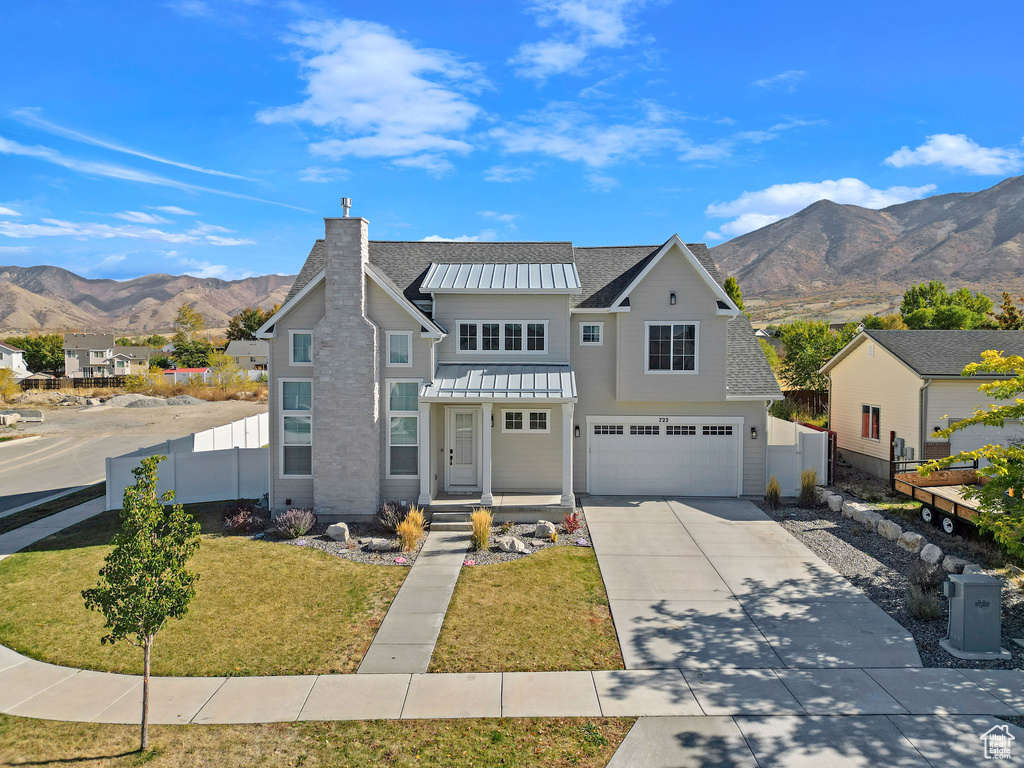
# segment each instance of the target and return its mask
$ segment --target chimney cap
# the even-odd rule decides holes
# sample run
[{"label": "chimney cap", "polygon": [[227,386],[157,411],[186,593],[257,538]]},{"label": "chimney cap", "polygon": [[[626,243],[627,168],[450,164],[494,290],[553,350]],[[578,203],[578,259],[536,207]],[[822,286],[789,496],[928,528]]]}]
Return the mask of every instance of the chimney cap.
[{"label": "chimney cap", "polygon": [[343,215],[347,218],[349,215],[350,209],[352,205],[352,199],[349,197],[342,197],[340,203],[343,210]]}]

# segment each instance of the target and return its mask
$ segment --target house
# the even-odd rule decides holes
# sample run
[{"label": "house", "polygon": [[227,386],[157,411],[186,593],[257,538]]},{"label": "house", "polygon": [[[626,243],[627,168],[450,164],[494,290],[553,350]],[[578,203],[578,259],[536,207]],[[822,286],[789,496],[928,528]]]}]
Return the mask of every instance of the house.
[{"label": "house", "polygon": [[241,369],[249,371],[266,371],[269,352],[269,343],[264,340],[233,340],[228,343],[225,353],[234,360],[235,364]]},{"label": "house", "polygon": [[468,503],[493,505],[497,493],[546,495],[552,507],[573,507],[576,493],[720,496],[763,495],[766,478],[766,408],[782,395],[748,321],[727,296],[705,245],[686,245],[676,236],[656,246],[576,247],[570,242],[504,242],[482,243],[370,241],[365,218],[326,218],[325,239],[316,241],[283,306],[256,334],[269,341],[271,508],[309,507],[324,515],[353,516],[373,513],[380,498],[398,498],[424,505],[456,494]]},{"label": "house", "polygon": [[171,384],[188,384],[195,381],[209,382],[211,372],[209,367],[200,367],[196,368],[173,368],[160,371],[166,383]]},{"label": "house", "polygon": [[153,350],[145,346],[116,346],[114,334],[101,334],[71,333],[64,336],[65,376],[71,378],[90,378],[145,374],[149,368],[149,361],[153,354]]},{"label": "house", "polygon": [[894,437],[893,457],[908,459],[934,459],[1004,441],[1017,434],[1021,425],[1009,423],[1003,429],[980,426],[954,433],[947,439],[934,434],[957,420],[973,415],[974,408],[995,402],[977,391],[980,384],[1000,377],[980,375],[966,378],[960,374],[967,364],[980,361],[982,351],[993,350],[1024,356],[1024,331],[904,330],[864,330],[820,369],[830,378],[829,412],[831,429],[837,432],[838,450],[850,464],[879,477],[889,477],[890,445]]},{"label": "house", "polygon": [[19,380],[27,377],[32,374],[28,369],[24,359],[24,351],[20,349],[2,342],[0,342],[0,369],[9,369],[13,371],[14,379]]}]

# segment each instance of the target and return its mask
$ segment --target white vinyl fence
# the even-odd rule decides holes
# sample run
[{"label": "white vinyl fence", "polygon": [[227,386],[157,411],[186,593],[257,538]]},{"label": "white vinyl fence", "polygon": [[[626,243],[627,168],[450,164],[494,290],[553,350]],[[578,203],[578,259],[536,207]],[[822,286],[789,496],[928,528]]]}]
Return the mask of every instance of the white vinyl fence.
[{"label": "white vinyl fence", "polygon": [[768,415],[767,471],[769,476],[774,475],[780,483],[782,496],[798,496],[800,489],[801,472],[812,468],[817,470],[820,485],[827,481],[828,457],[828,433],[812,429],[798,424],[773,417]]},{"label": "white vinyl fence", "polygon": [[120,508],[125,488],[135,483],[132,472],[145,456],[163,454],[168,457],[158,465],[158,494],[173,489],[176,503],[188,503],[261,497],[269,491],[268,414],[265,413],[164,443],[163,450],[145,450],[106,460],[106,509]]}]

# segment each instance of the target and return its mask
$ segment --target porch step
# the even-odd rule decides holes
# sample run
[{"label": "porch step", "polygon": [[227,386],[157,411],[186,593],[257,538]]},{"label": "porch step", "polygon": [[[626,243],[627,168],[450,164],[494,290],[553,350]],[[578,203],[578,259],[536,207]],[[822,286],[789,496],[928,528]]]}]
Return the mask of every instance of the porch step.
[{"label": "porch step", "polygon": [[432,512],[431,518],[430,529],[437,531],[472,531],[472,525],[468,511],[455,511],[447,510],[443,512]]},{"label": "porch step", "polygon": [[473,529],[472,523],[467,521],[468,522],[431,522],[430,526],[430,530],[435,531],[448,531],[471,532]]}]

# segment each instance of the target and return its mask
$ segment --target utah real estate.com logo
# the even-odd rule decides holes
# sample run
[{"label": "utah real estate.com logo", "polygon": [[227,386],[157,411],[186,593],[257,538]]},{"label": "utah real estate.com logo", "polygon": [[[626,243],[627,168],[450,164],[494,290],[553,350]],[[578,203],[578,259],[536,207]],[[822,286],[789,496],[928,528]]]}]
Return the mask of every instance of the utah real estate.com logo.
[{"label": "utah real estate.com logo", "polygon": [[984,758],[991,760],[1002,760],[1011,758],[1011,744],[1016,738],[1009,732],[1009,726],[1004,724],[992,728],[980,736],[984,746]]}]

